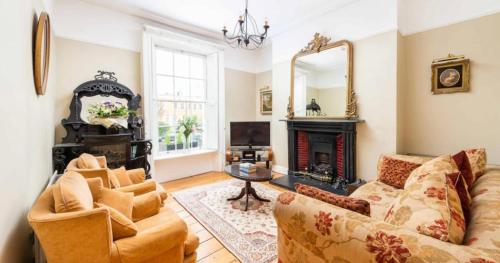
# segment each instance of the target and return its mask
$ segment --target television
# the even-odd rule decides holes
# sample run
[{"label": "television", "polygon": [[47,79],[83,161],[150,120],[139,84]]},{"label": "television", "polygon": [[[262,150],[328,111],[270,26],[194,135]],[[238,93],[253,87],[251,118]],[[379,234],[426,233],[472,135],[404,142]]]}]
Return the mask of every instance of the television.
[{"label": "television", "polygon": [[270,122],[230,122],[230,145],[234,147],[263,147],[270,146]]}]

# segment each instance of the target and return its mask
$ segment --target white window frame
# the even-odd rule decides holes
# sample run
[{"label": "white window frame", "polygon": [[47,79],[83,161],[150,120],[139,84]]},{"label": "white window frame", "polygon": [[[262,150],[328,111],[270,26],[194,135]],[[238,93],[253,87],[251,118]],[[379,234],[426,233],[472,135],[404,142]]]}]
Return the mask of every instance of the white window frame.
[{"label": "white window frame", "polygon": [[[158,103],[166,102],[181,103],[204,103],[204,114],[202,126],[202,130],[206,130],[207,125],[206,121],[207,109],[207,95],[208,91],[207,86],[207,59],[206,55],[182,50],[171,49],[162,45],[155,45],[153,48],[153,53],[151,61],[152,73],[154,75],[152,81],[152,96],[156,107],[155,110],[158,110]],[[156,64],[156,49],[162,49],[173,54],[185,54],[194,57],[199,57],[203,58],[204,68],[204,79],[178,76],[175,73],[175,67],[173,66],[173,71],[172,75],[161,73],[157,73]],[[174,93],[174,99],[163,98],[157,95],[157,85],[156,81],[158,76],[172,77],[174,80],[174,92],[175,94],[175,78],[181,78],[189,80],[202,80],[204,83],[204,92],[205,96],[203,100],[199,101],[190,99],[186,100],[177,100]],[[158,116],[156,113],[155,118],[152,124],[153,128],[156,132],[156,137],[155,139],[157,143],[156,152],[158,157],[169,157],[167,155],[189,154],[201,150],[215,150],[213,149],[207,149],[206,145],[207,137],[205,132],[201,133],[203,137],[202,141],[203,145],[198,149],[188,150],[184,149],[180,150],[175,150],[168,153],[160,152],[160,148],[158,143],[159,135],[158,136],[159,124]]]},{"label": "white window frame", "polygon": [[[218,152],[217,158],[218,170],[222,170],[224,165],[225,129],[224,125],[225,121],[225,100],[224,61],[224,46],[217,43],[170,30],[162,29],[153,26],[145,25],[143,35],[143,51],[142,55],[144,107],[143,108],[145,124],[145,134],[147,138],[152,140],[153,147],[151,164],[154,172],[154,161],[161,160],[165,158],[180,158],[187,156],[203,154],[205,152]],[[153,61],[154,56],[155,46],[159,46],[174,50],[183,50],[190,53],[202,54],[207,56],[207,64],[211,63],[207,68],[207,74],[206,111],[213,113],[206,117],[207,131],[203,133],[208,137],[204,142],[207,146],[205,150],[179,155],[174,154],[170,157],[158,156],[158,138],[157,119],[157,106],[155,102],[153,85],[156,78]]]}]

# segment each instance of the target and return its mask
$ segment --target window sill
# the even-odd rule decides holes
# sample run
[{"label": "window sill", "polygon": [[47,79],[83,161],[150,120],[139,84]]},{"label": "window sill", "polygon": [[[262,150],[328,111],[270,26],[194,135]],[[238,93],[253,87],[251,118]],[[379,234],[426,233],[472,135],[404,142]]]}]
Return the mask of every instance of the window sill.
[{"label": "window sill", "polygon": [[218,151],[214,149],[198,149],[196,150],[191,150],[193,151],[179,153],[165,154],[158,156],[153,159],[156,161],[173,159],[182,158],[188,157],[201,155],[215,153]]}]

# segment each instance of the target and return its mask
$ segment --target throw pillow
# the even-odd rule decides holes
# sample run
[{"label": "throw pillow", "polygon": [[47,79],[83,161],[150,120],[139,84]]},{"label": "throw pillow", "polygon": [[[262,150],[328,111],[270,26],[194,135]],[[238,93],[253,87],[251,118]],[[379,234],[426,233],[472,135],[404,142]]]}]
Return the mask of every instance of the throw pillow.
[{"label": "throw pillow", "polygon": [[100,203],[95,203],[95,207],[104,207],[108,209],[110,213],[111,224],[112,230],[113,240],[134,236],[137,234],[138,230],[137,226],[128,218],[115,209],[104,204]]},{"label": "throw pillow", "polygon": [[403,226],[410,230],[416,231],[421,234],[430,236],[443,241],[451,242],[457,244],[462,244],[465,232],[465,222],[458,194],[448,174],[459,172],[451,156],[441,156],[426,163],[412,172],[410,177],[412,180],[405,185],[405,188],[393,202],[389,209],[385,218],[385,222],[395,225]]},{"label": "throw pillow", "polygon": [[420,166],[424,161],[419,159],[414,159],[404,158],[411,156],[393,155],[383,155],[379,158],[378,169],[378,180],[388,185],[390,185],[399,189],[403,188],[406,181],[411,172]]},{"label": "throw pillow", "polygon": [[467,228],[469,221],[470,223],[470,206],[472,202],[472,199],[467,187],[467,184],[461,172],[457,173],[455,173],[447,174],[448,177],[451,182],[451,183],[455,188],[458,194],[460,201],[462,210],[464,215],[465,223],[465,224]]},{"label": "throw pillow", "polygon": [[78,168],[83,169],[99,169],[101,168],[98,161],[96,157],[90,154],[84,153],[80,155],[77,160],[77,164]]},{"label": "throw pillow", "polygon": [[80,211],[85,210],[89,210],[93,208],[93,201],[92,194],[86,181],[84,177],[78,173],[73,171],[68,171],[62,176],[61,176],[53,187],[54,207],[56,213]]},{"label": "throw pillow", "polygon": [[134,194],[132,193],[121,192],[119,191],[106,188],[102,188],[101,197],[98,202],[106,205],[115,209],[130,219],[132,219],[133,204]]},{"label": "throw pillow", "polygon": [[484,148],[480,148],[478,149],[471,149],[465,150],[467,156],[470,164],[473,176],[473,180],[471,184],[469,184],[469,187],[472,187],[472,185],[479,177],[483,175],[486,169],[486,163],[487,161],[486,152]]},{"label": "throw pillow", "polygon": [[112,188],[119,188],[121,187],[120,182],[117,177],[116,174],[120,168],[116,169],[108,169],[108,175],[111,185]]},{"label": "throw pillow", "polygon": [[122,167],[112,170],[114,175],[117,179],[119,182],[120,187],[129,186],[127,185],[132,185],[133,183],[127,174],[126,171],[125,167],[122,166]]},{"label": "throw pillow", "polygon": [[448,174],[453,173],[459,171],[455,163],[450,155],[444,155],[430,160],[424,163],[419,167],[412,172],[406,181],[404,188],[405,189],[410,185],[421,179],[426,176],[434,172],[443,172],[444,174]]},{"label": "throw pillow", "polygon": [[468,188],[469,189],[472,185],[474,180],[474,176],[472,170],[469,160],[469,159],[465,151],[462,151],[452,156],[461,174],[464,178],[467,184]]},{"label": "throw pillow", "polygon": [[339,195],[322,190],[315,187],[310,186],[302,184],[296,183],[295,186],[297,193],[308,196],[313,198],[330,204],[362,214],[370,217],[370,205],[368,201],[360,199],[344,196]]}]

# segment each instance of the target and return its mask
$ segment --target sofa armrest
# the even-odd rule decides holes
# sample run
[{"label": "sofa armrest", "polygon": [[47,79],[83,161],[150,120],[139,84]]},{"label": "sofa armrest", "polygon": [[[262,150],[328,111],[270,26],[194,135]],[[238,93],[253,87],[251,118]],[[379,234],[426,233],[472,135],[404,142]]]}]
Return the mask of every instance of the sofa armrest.
[{"label": "sofa armrest", "polygon": [[126,172],[126,175],[130,178],[133,184],[136,184],[144,182],[146,177],[145,170],[142,168],[138,168],[136,169],[127,170]]},{"label": "sofa armrest", "polygon": [[279,196],[274,209],[274,214],[278,227],[278,249],[279,259],[284,263],[302,261],[299,259],[306,259],[302,262],[327,262],[327,259],[332,259],[336,262],[406,262],[411,260],[417,262],[475,262],[479,259],[489,260],[494,263],[500,259],[485,251],[465,246],[445,242],[411,231],[399,226],[394,226],[378,220],[298,194],[287,192]]},{"label": "sofa armrest", "polygon": [[42,245],[48,261],[56,263],[61,262],[110,262],[110,256],[112,244],[112,235],[110,219],[108,210],[104,208],[98,208],[90,210],[57,214],[43,211],[39,209],[35,208],[28,215],[28,219]]}]

